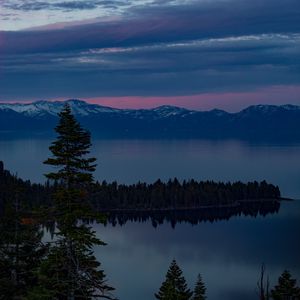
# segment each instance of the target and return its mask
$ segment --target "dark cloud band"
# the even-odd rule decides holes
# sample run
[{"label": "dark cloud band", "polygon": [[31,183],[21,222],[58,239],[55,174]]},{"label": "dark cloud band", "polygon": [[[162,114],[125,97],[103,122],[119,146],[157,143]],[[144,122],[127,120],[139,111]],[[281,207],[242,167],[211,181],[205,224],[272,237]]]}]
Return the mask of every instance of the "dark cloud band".
[{"label": "dark cloud band", "polygon": [[4,2],[3,7],[8,8],[12,10],[19,11],[28,11],[51,10],[90,10],[95,9],[100,6],[102,7],[117,8],[126,4],[122,1],[104,0],[81,0],[77,1],[64,1],[60,2],[38,1],[27,1],[25,2],[21,1],[17,2],[13,1]]},{"label": "dark cloud band", "polygon": [[[66,95],[71,93],[79,96],[92,95],[175,95],[224,90],[231,91],[268,85],[300,85],[300,2],[296,0],[267,0],[263,1],[229,0],[227,1],[207,1],[184,5],[157,1],[151,5],[135,6],[125,13],[121,20],[74,26],[58,30],[6,32],[0,32],[0,68],[0,88],[2,95],[24,95],[52,94]],[[81,1],[55,3],[63,9],[80,9]],[[113,5],[118,5],[116,1],[85,1],[83,5]],[[36,6],[43,7],[43,2],[35,2]]]}]

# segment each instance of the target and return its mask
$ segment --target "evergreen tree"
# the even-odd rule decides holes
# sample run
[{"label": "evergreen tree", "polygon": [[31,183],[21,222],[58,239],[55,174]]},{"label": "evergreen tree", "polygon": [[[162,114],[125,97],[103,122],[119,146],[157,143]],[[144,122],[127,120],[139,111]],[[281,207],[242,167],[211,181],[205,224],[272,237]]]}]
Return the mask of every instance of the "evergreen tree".
[{"label": "evergreen tree", "polygon": [[206,288],[204,283],[200,274],[198,274],[197,281],[195,286],[193,295],[192,300],[205,300],[207,298],[206,295]]},{"label": "evergreen tree", "polygon": [[291,275],[289,271],[285,270],[281,275],[278,280],[278,284],[271,291],[271,295],[272,299],[277,300],[299,300],[300,298],[300,288],[296,286],[296,280],[292,279]]},{"label": "evergreen tree", "polygon": [[37,283],[37,270],[46,251],[46,247],[41,244],[42,232],[40,226],[34,222],[32,218],[26,216],[24,193],[22,193],[17,186],[12,185],[15,189],[14,201],[7,201],[3,214],[0,219],[0,233],[1,237],[0,242],[0,299],[27,299],[28,293]]},{"label": "evergreen tree", "polygon": [[55,241],[51,246],[47,258],[41,265],[39,276],[39,285],[31,294],[32,299],[44,298],[49,299],[96,299],[101,298],[112,299],[110,292],[114,289],[106,284],[105,275],[95,257],[93,253],[93,246],[105,244],[96,237],[95,233],[90,226],[80,220],[91,217],[93,213],[88,201],[88,190],[93,181],[92,173],[95,169],[95,158],[87,158],[91,144],[89,131],[84,130],[72,114],[70,106],[67,104],[59,115],[60,119],[58,125],[55,129],[58,135],[57,140],[53,142],[50,148],[53,156],[44,162],[57,168],[57,172],[46,174],[47,179],[58,181],[58,188],[54,196],[54,205],[52,214],[57,224],[57,230],[55,234]]},{"label": "evergreen tree", "polygon": [[188,289],[186,281],[183,275],[181,270],[177,264],[175,260],[173,260],[167,272],[165,281],[162,284],[160,288],[158,293],[155,294],[155,297],[160,300],[188,300],[192,297],[192,292]]},{"label": "evergreen tree", "polygon": [[67,189],[73,186],[84,186],[91,183],[93,180],[92,172],[94,172],[96,165],[94,164],[96,160],[95,158],[86,158],[85,156],[90,153],[91,142],[90,139],[90,134],[87,130],[83,129],[72,113],[70,107],[67,103],[63,109],[59,114],[60,119],[58,124],[55,129],[58,135],[57,140],[53,142],[49,148],[53,155],[53,157],[47,159],[44,163],[61,168],[56,172],[52,172],[46,175],[47,178],[61,181]]}]

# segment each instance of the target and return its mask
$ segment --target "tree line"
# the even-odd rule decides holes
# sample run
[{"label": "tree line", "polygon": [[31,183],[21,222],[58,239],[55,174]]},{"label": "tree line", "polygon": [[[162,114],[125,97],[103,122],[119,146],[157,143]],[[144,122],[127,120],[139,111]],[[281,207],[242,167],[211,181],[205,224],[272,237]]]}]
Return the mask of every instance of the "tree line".
[{"label": "tree line", "polygon": [[[151,184],[141,183],[129,185],[119,184],[115,182],[109,183],[105,181],[92,183],[85,187],[86,200],[95,211],[102,212],[107,215],[106,222],[122,225],[129,221],[145,222],[150,219],[154,227],[167,221],[174,227],[176,223],[187,222],[195,225],[204,221],[214,222],[220,220],[229,220],[232,216],[243,215],[256,217],[258,215],[264,216],[270,213],[277,213],[280,208],[280,191],[278,187],[264,181],[243,183],[242,182],[226,183],[210,181],[200,181],[190,180],[181,182],[175,178],[165,183],[159,180]],[[53,195],[62,188],[62,183],[57,180],[48,181],[44,184],[37,184],[22,180],[4,169],[3,162],[0,162],[0,216],[6,206],[13,202],[16,196],[22,201],[24,210],[31,216],[36,210],[48,208],[49,214],[54,204]]]},{"label": "tree line", "polygon": [[[140,183],[130,185],[120,184],[116,182],[108,183],[106,181],[93,183],[86,187],[86,192],[88,195],[88,200],[94,209],[99,211],[108,210],[161,210],[192,209],[203,208],[213,206],[232,206],[245,205],[245,202],[251,200],[278,200],[281,196],[279,187],[265,181],[259,182],[255,181],[246,183],[239,182],[227,183],[208,181],[185,180],[181,182],[176,178],[165,183],[159,180],[151,184],[138,182]],[[0,162],[0,190],[0,212],[2,211],[6,203],[12,200],[15,196],[15,191],[18,190],[21,198],[26,196],[26,205],[29,210],[34,207],[49,206],[53,206],[53,199],[52,195],[61,188],[61,182],[55,177],[51,185],[48,180],[45,185],[39,184],[33,184],[29,181],[24,181],[16,176],[12,175],[7,171],[3,169],[3,162]]]},{"label": "tree line", "polygon": [[[171,263],[163,281],[157,293],[154,294],[155,298],[159,300],[203,300],[207,299],[207,289],[200,273],[198,275],[193,292],[188,286],[185,278],[181,269],[178,265],[175,258]],[[265,268],[263,264],[258,285],[258,299],[263,300],[300,300],[300,289],[297,285],[296,279],[292,278],[291,274],[288,270],[284,270],[280,276],[276,285],[269,291],[269,281],[265,282],[264,280],[265,272]]]},{"label": "tree line", "polygon": [[184,180],[182,183],[176,178],[165,183],[160,180],[158,180],[152,184],[140,183],[130,185],[118,184],[115,182],[108,184],[105,180],[101,183],[97,182],[92,188],[91,195],[91,199],[93,206],[99,209],[134,209],[138,210],[177,209],[197,208],[209,206],[224,206],[238,204],[244,200],[254,200],[279,199],[281,195],[278,187],[263,181],[259,183],[257,181],[245,183],[240,182],[228,183],[209,181]]}]

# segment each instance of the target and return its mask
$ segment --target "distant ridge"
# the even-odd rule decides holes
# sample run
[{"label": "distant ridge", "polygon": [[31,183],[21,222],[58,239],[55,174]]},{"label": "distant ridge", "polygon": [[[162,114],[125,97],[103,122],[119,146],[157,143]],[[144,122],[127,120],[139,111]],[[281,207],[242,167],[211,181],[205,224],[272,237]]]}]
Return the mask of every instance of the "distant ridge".
[{"label": "distant ridge", "polygon": [[91,113],[108,112],[118,111],[118,109],[114,109],[109,107],[102,106],[95,104],[90,104],[82,100],[71,99],[64,101],[45,101],[43,100],[30,103],[0,103],[0,110],[5,109],[10,109],[16,112],[21,113],[27,116],[35,117],[36,116],[40,116],[48,114],[56,116],[61,110],[65,104],[65,103],[69,103],[73,110],[76,115],[87,115]]},{"label": "distant ridge", "polygon": [[163,138],[233,138],[249,140],[271,141],[300,141],[300,106],[287,104],[278,106],[274,105],[258,105],[250,106],[236,113],[230,113],[223,110],[214,109],[209,111],[198,111],[169,105],[165,105],[150,109],[120,109],[102,106],[75,99],[63,101],[40,101],[29,103],[0,103],[0,133],[8,132],[12,135],[17,134],[50,134],[57,121],[57,114],[62,108],[65,102],[69,103],[74,113],[82,124],[91,130],[94,135],[104,137]]},{"label": "distant ridge", "polygon": [[[42,100],[29,103],[0,103],[0,110],[10,109],[16,112],[29,116],[33,116],[47,114],[56,115],[61,110],[65,103],[69,103],[72,108],[75,115],[85,115],[106,112],[110,113],[113,112],[123,113],[136,112],[155,112],[158,114],[163,114],[164,116],[181,113],[210,112],[214,112],[220,114],[224,114],[229,113],[223,110],[218,109],[214,109],[207,111],[193,110],[181,107],[169,105],[164,105],[148,109],[123,109],[115,108],[89,103],[83,100],[73,99],[69,99],[64,101],[50,101]],[[260,104],[247,107],[239,112],[238,113],[252,111],[270,113],[279,109],[286,110],[300,110],[300,106],[288,104],[282,105],[262,105]],[[230,113],[233,114],[238,114],[236,113]]]}]

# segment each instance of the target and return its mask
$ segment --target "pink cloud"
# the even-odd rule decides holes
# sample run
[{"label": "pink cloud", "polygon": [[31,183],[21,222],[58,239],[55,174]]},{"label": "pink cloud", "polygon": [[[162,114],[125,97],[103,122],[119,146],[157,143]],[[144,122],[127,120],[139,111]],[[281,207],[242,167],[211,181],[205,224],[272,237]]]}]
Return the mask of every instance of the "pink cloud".
[{"label": "pink cloud", "polygon": [[[275,105],[290,104],[300,105],[300,86],[291,86],[278,85],[256,89],[252,91],[237,92],[203,93],[194,95],[176,96],[111,96],[89,97],[81,97],[81,99],[90,103],[119,108],[127,108],[131,109],[142,108],[151,108],[163,105],[170,105],[188,108],[191,109],[200,110],[223,109],[230,112],[239,111],[251,105],[262,104],[273,104]],[[63,101],[67,99],[79,99],[74,95],[67,95],[67,96],[49,99],[47,101]],[[30,103],[36,100],[43,100],[41,99],[27,100],[23,100],[9,101],[9,103]],[[8,102],[1,99],[0,102]]]},{"label": "pink cloud", "polygon": [[86,100],[91,103],[96,103],[102,105],[120,108],[151,108],[163,105],[172,105],[184,107],[192,109],[203,110],[208,110],[216,108],[223,109],[229,111],[238,111],[250,105],[261,104],[273,104],[277,105],[284,104],[293,104],[300,105],[300,86],[273,86],[259,89],[253,91],[237,92],[213,93],[205,93],[188,96],[155,96],[151,97],[143,96],[104,97],[87,98]]},{"label": "pink cloud", "polygon": [[70,27],[82,25],[87,25],[97,23],[103,23],[107,22],[108,23],[112,22],[121,21],[121,17],[116,15],[111,15],[113,16],[99,17],[88,19],[73,21],[69,21],[52,23],[44,25],[31,27],[28,27],[22,30],[29,31],[59,30],[64,29]]}]

